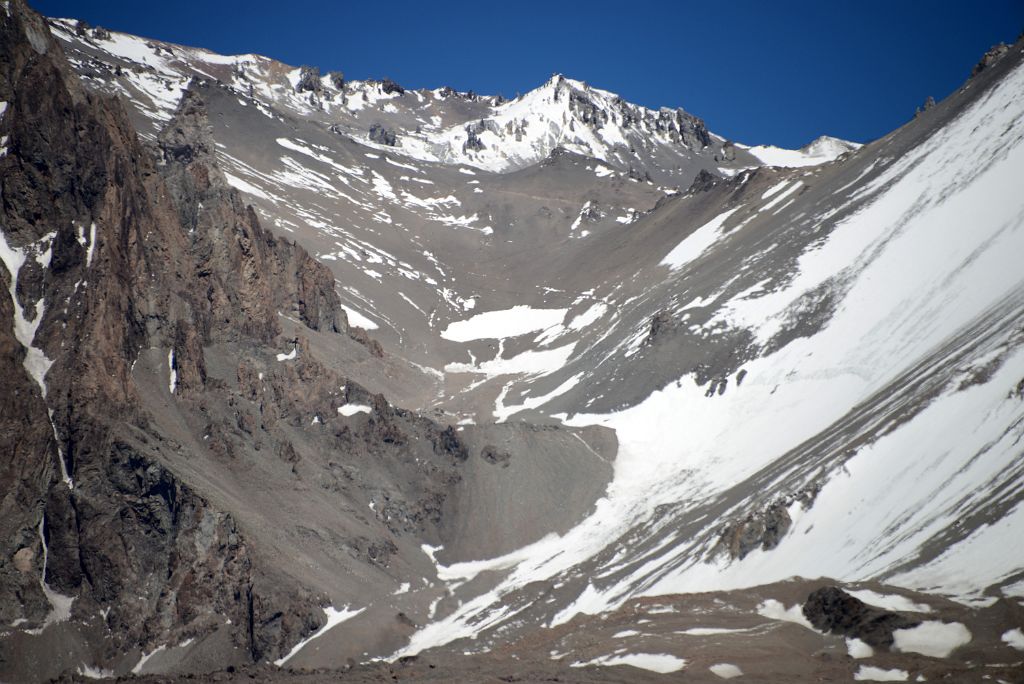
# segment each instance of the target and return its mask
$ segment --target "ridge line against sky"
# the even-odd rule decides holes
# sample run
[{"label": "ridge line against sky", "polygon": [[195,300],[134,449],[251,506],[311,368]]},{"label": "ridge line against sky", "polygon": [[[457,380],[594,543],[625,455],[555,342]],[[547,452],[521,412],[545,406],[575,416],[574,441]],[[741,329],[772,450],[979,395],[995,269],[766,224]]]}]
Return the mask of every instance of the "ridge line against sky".
[{"label": "ridge line against sky", "polygon": [[999,41],[1012,42],[1024,28],[1024,0],[992,0],[981,7],[950,1],[925,2],[865,0],[857,3],[790,0],[765,3],[744,0],[709,5],[682,1],[662,6],[595,0],[585,3],[554,3],[529,0],[498,6],[466,1],[426,3],[396,0],[383,9],[379,4],[312,0],[198,3],[67,0],[28,0],[34,8],[49,16],[79,18],[107,28],[226,54],[258,53],[293,65],[316,64],[322,71],[341,70],[351,79],[390,77],[408,88],[433,88],[448,84],[458,90],[512,96],[540,86],[555,72],[619,94],[626,100],[649,107],[681,107],[705,119],[711,131],[739,142],[796,148],[823,134],[866,143],[904,124],[929,94],[940,100],[961,85],[985,50]]}]

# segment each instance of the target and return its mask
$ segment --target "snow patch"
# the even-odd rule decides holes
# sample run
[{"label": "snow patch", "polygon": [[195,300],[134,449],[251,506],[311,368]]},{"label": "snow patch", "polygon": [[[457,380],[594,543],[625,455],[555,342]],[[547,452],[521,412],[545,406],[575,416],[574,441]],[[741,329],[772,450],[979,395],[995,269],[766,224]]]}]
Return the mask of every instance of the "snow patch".
[{"label": "snow patch", "polygon": [[1022,632],[1021,628],[1014,628],[1003,633],[1001,637],[1001,641],[1018,650],[1024,651],[1024,632]]},{"label": "snow patch", "polygon": [[481,312],[468,319],[451,322],[441,333],[442,338],[457,342],[466,342],[482,339],[499,339],[513,337],[542,330],[556,324],[560,324],[564,317],[567,309],[535,309],[527,305],[518,305],[509,309]]},{"label": "snow patch", "polygon": [[854,675],[854,681],[908,681],[909,675],[907,671],[899,669],[886,669],[873,666],[861,665]]},{"label": "snow patch", "polygon": [[768,599],[758,606],[757,613],[763,617],[776,620],[791,622],[802,626],[813,631],[814,629],[803,613],[801,603],[787,608],[780,602],[774,599]]},{"label": "snow patch", "polygon": [[658,673],[668,673],[680,671],[686,666],[686,660],[669,654],[660,654],[638,653],[599,657],[585,662],[574,662],[570,666],[576,668],[591,666],[608,666],[627,665]]},{"label": "snow patch", "polygon": [[858,638],[846,638],[846,644],[849,656],[855,659],[869,658],[874,656],[874,651],[872,647]]},{"label": "snow patch", "polygon": [[177,384],[177,374],[175,362],[175,355],[174,350],[172,347],[168,352],[167,360],[168,366],[169,379],[168,383],[169,393],[173,395],[175,393]]},{"label": "snow patch", "polygon": [[370,406],[361,404],[346,404],[337,408],[337,412],[341,415],[348,417],[361,413],[371,413],[372,409]]},{"label": "snow patch", "polygon": [[730,679],[742,676],[743,674],[742,670],[737,665],[726,663],[722,663],[709,666],[710,671],[717,676],[723,679]]},{"label": "snow patch", "polygon": [[957,648],[970,642],[972,638],[970,631],[961,623],[956,622],[948,623],[937,621],[925,621],[916,627],[897,630],[893,632],[895,650],[903,652],[911,652],[937,658],[946,658]]},{"label": "snow patch", "polygon": [[341,306],[346,312],[350,325],[368,330],[375,330],[380,327],[373,321],[360,312],[343,304]]}]

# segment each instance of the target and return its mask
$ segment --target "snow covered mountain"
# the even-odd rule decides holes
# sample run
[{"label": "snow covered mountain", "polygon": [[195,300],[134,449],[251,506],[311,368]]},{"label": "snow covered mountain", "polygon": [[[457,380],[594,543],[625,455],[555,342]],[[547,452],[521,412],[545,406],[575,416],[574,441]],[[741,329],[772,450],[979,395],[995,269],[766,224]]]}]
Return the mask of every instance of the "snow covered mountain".
[{"label": "snow covered mountain", "polygon": [[823,136],[798,151],[728,142],[682,109],[649,110],[562,75],[513,100],[343,78],[253,55],[227,56],[40,17],[16,0],[2,23],[2,76],[3,268],[11,296],[0,310],[1,376],[17,391],[4,399],[5,494],[0,678],[45,679],[63,671],[183,675],[237,667],[224,677],[285,677],[291,668],[353,668],[349,676],[473,682],[481,671],[528,680],[652,681],[674,672],[709,681],[747,674],[763,681],[1010,677],[1018,673],[1024,620],[1024,553],[1015,541],[1024,527],[1024,272],[1016,265],[1024,249],[1024,44],[994,49],[960,90],[880,140],[862,146]]},{"label": "snow covered mountain", "polygon": [[67,43],[72,62],[97,81],[96,87],[126,96],[140,108],[154,131],[171,117],[180,90],[193,78],[211,79],[241,98],[269,111],[327,124],[336,132],[366,145],[422,161],[467,165],[500,173],[533,166],[559,147],[604,161],[615,168],[668,183],[687,183],[700,168],[730,175],[740,168],[766,163],[781,166],[798,166],[829,161],[857,145],[825,136],[796,151],[760,146],[751,153],[708,131],[703,121],[681,109],[662,108],[656,111],[625,102],[614,94],[556,74],[538,88],[508,102],[502,97],[457,92],[450,88],[408,91],[393,81],[347,81],[337,71],[322,75],[315,67],[291,67],[258,55],[223,56],[205,51],[82,26],[71,19],[54,22],[55,35]]}]

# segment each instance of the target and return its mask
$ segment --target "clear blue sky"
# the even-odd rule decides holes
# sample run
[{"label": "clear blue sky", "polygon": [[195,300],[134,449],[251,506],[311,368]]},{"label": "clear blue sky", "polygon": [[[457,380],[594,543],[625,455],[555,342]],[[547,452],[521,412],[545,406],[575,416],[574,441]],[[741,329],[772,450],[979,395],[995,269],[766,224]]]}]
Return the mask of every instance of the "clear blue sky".
[{"label": "clear blue sky", "polygon": [[627,100],[648,106],[680,106],[704,118],[712,131],[739,141],[796,147],[823,133],[863,142],[880,136],[906,121],[927,96],[944,97],[960,85],[985,50],[998,41],[1012,42],[1024,28],[1024,0],[948,1],[878,0],[732,0],[728,2],[632,2],[628,0],[473,2],[330,2],[326,0],[177,2],[170,0],[29,0],[37,10],[49,15],[80,18],[109,28],[226,53],[260,53],[294,65],[315,64],[323,70],[340,69],[350,78],[389,77],[410,88],[449,85],[458,89],[510,96],[536,87],[556,71],[618,93]]}]

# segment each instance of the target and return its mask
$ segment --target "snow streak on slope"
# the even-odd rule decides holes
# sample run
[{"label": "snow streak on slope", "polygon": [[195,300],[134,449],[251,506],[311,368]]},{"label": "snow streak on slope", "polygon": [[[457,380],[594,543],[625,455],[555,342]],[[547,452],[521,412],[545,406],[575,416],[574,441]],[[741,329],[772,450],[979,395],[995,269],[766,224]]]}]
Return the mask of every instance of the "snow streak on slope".
[{"label": "snow streak on slope", "polygon": [[[759,298],[732,301],[721,316],[769,340],[785,318],[798,317],[808,294],[827,287],[838,303],[822,330],[749,363],[743,386],[711,399],[689,380],[665,388],[635,407],[610,415],[576,415],[573,424],[599,423],[616,429],[620,446],[613,483],[590,517],[562,537],[553,535],[504,557],[444,567],[444,576],[469,579],[486,570],[506,571],[502,584],[414,635],[404,654],[478,633],[508,620],[526,607],[510,599],[532,581],[577,575],[591,580],[564,616],[601,612],[636,594],[696,591],[757,585],[797,574],[855,580],[886,577],[909,588],[925,588],[968,600],[1024,568],[1024,549],[1005,543],[1009,531],[1024,525],[1022,441],[1024,437],[1024,274],[1017,263],[1024,250],[1024,197],[1017,186],[1024,175],[1024,67],[1019,67],[954,120],[892,166],[866,189],[867,205],[840,223],[824,243],[803,253],[796,276],[783,288]],[[740,562],[720,556],[706,563],[723,523],[746,512],[760,491],[799,490],[813,482],[824,483],[809,511],[793,505],[794,527],[774,551],[756,550]],[[632,556],[606,550],[627,533]]]}]

